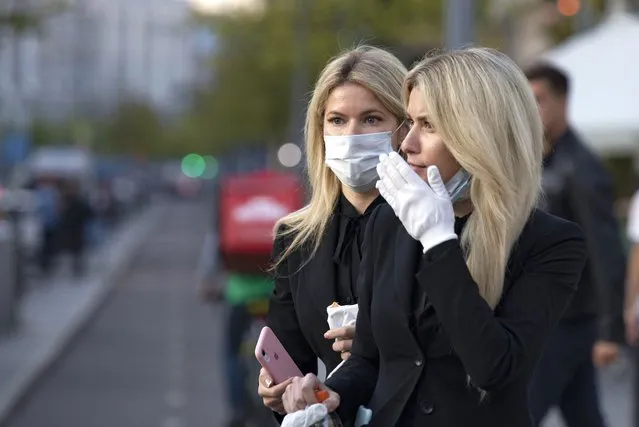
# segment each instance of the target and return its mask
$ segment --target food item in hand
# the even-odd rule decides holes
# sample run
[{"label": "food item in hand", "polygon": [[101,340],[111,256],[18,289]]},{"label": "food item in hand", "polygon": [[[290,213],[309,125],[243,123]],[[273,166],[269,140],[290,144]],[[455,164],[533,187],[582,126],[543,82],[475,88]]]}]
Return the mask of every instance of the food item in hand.
[{"label": "food item in hand", "polygon": [[325,390],[319,390],[315,391],[315,396],[318,402],[324,402],[329,396],[329,392]]}]

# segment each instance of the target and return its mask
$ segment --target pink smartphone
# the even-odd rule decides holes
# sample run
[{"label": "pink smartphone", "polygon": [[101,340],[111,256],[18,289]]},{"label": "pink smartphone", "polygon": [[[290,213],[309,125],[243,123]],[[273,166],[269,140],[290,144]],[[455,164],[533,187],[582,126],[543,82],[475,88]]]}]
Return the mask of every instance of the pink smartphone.
[{"label": "pink smartphone", "polygon": [[302,377],[303,375],[295,363],[285,349],[273,331],[269,327],[265,326],[261,331],[255,350],[255,356],[262,367],[269,373],[275,384],[279,384],[292,377]]}]

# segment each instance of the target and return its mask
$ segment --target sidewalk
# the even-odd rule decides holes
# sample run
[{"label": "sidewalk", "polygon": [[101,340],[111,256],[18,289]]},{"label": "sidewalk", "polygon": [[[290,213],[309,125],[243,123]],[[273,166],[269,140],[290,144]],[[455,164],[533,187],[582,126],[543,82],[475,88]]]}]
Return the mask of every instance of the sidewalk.
[{"label": "sidewalk", "polygon": [[[632,419],[634,394],[633,390],[634,370],[633,363],[628,354],[624,352],[620,360],[608,367],[604,368],[599,371],[599,389],[602,408],[607,426],[612,427],[632,427],[633,423]],[[565,427],[560,415],[555,408],[543,422],[542,427]]]},{"label": "sidewalk", "polygon": [[125,271],[143,242],[161,217],[163,205],[151,207],[132,219],[115,232],[104,245],[95,252],[90,260],[87,276],[82,279],[76,279],[61,277],[29,291],[22,304],[19,330],[14,336],[0,337],[0,426],[38,377],[54,362],[74,336],[91,317],[117,281],[117,277]]}]

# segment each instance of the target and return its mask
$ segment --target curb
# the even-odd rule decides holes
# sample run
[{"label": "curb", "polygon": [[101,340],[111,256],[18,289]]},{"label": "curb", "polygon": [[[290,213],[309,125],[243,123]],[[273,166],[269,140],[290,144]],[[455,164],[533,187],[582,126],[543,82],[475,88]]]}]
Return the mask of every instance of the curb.
[{"label": "curb", "polygon": [[149,207],[121,229],[116,232],[115,241],[98,251],[96,257],[107,257],[106,263],[97,273],[98,277],[94,279],[97,283],[93,287],[87,302],[76,312],[68,323],[48,345],[43,349],[35,360],[14,376],[13,383],[4,397],[0,392],[0,426],[7,422],[14,410],[28,393],[34,384],[63,353],[65,349],[88,322],[117,284],[117,278],[123,274],[130,266],[145,240],[161,218],[164,210],[163,204]]}]

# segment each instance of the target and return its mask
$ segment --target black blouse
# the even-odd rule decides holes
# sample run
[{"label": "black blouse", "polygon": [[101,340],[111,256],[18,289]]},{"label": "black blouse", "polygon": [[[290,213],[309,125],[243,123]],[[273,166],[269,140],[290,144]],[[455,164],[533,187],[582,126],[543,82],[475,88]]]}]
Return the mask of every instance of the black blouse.
[{"label": "black blouse", "polygon": [[371,214],[378,205],[385,201],[380,195],[370,204],[363,214],[359,214],[355,207],[342,194],[336,211],[339,216],[339,233],[336,247],[333,256],[333,260],[337,265],[335,272],[335,294],[340,304],[355,304],[357,300],[357,293],[356,286],[362,254],[362,246],[367,222]]}]

